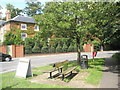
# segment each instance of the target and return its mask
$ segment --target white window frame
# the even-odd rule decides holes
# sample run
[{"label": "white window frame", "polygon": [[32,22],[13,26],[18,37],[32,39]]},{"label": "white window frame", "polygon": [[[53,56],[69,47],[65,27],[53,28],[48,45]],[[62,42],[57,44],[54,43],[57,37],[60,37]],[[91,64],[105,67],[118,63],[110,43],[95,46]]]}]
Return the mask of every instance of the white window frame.
[{"label": "white window frame", "polygon": [[[39,26],[37,25],[34,26],[34,31],[39,31]],[[36,27],[38,28],[35,28]]]},{"label": "white window frame", "polygon": [[[27,24],[22,24],[21,23],[21,30],[27,30]],[[24,29],[22,26],[24,25],[25,27]]]},{"label": "white window frame", "polygon": [[[24,41],[27,36],[27,33],[21,33],[21,37],[23,41]],[[25,34],[26,35],[23,39],[22,35]]]}]

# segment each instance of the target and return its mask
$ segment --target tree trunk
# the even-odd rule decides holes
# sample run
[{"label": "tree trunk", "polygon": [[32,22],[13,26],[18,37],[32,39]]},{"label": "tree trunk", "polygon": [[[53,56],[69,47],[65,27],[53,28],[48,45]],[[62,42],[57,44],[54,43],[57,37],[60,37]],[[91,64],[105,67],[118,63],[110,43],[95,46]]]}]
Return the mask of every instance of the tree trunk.
[{"label": "tree trunk", "polygon": [[80,66],[81,57],[81,53],[80,46],[80,38],[78,36],[76,39],[77,51],[77,62]]}]

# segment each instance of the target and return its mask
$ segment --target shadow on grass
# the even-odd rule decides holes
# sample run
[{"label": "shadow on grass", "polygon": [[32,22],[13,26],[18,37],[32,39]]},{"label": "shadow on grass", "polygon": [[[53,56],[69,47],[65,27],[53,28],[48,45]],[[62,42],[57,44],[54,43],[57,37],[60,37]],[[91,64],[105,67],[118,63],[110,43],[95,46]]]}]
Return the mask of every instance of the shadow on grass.
[{"label": "shadow on grass", "polygon": [[18,85],[18,82],[17,84],[10,86],[5,87],[7,88],[3,88],[0,90],[7,90],[11,89],[12,90],[11,88],[13,88],[13,87]]},{"label": "shadow on grass", "polygon": [[65,78],[68,79],[68,82],[72,80],[78,73],[73,73],[69,75]]},{"label": "shadow on grass", "polygon": [[39,76],[37,74],[33,74],[33,78],[35,76]]}]

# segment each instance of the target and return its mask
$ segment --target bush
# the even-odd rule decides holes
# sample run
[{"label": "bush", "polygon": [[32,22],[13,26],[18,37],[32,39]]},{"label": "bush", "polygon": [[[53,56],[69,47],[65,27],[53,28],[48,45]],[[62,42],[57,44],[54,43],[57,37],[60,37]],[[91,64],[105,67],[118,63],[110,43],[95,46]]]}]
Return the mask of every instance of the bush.
[{"label": "bush", "polygon": [[48,47],[46,43],[45,42],[41,50],[41,53],[48,53],[49,51]]},{"label": "bush", "polygon": [[56,51],[57,53],[62,52],[62,48],[60,44],[60,42],[56,48]]},{"label": "bush", "polygon": [[100,49],[100,42],[96,41],[92,41],[92,44],[94,44],[94,51],[99,51]]},{"label": "bush", "polygon": [[67,43],[64,43],[62,49],[63,52],[67,52],[68,48],[69,47],[65,44]]},{"label": "bush", "polygon": [[25,48],[25,54],[31,54],[32,53],[32,49],[34,45],[34,41],[33,43],[34,39],[30,38],[26,38],[25,41],[25,46],[24,44]]},{"label": "bush", "polygon": [[37,42],[35,42],[35,45],[32,50],[33,53],[40,53],[41,51],[40,50],[39,43]]},{"label": "bush", "polygon": [[75,43],[74,46],[74,52],[77,52],[77,47]]},{"label": "bush", "polygon": [[68,52],[73,52],[74,50],[74,46],[75,45],[71,44],[70,45],[68,48]]},{"label": "bush", "polygon": [[25,54],[31,54],[32,52],[32,46],[28,45],[26,45],[25,48]]},{"label": "bush", "polygon": [[51,53],[55,53],[56,51],[55,47],[51,46],[49,49],[50,54]]},{"label": "bush", "polygon": [[118,65],[120,64],[120,62],[117,61],[120,60],[120,52],[114,54],[113,53],[112,58],[116,60]]}]

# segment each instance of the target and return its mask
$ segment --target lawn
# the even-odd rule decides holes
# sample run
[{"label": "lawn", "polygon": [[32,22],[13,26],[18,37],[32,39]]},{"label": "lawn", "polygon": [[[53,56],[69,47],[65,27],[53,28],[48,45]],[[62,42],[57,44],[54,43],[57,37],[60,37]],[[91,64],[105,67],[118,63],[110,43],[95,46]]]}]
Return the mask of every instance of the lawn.
[{"label": "lawn", "polygon": [[[6,89],[11,88],[67,88],[69,87],[65,87],[57,85],[56,85],[40,84],[32,83],[28,81],[31,77],[29,78],[23,79],[25,78],[19,78],[15,77],[15,72],[12,72],[8,73],[0,74],[0,77],[2,77],[2,88]],[[99,84],[100,81],[102,76],[102,68],[104,63],[104,59],[100,58],[101,59],[95,59],[94,63],[92,60],[89,60],[89,69],[80,69],[80,66],[77,66],[76,71],[80,73],[81,72],[88,72],[88,75],[83,80],[87,82],[85,83],[95,84]],[[42,74],[44,73],[40,72],[40,70],[43,71],[41,70],[45,71],[43,70],[48,70],[52,68],[53,67],[49,65],[49,66],[40,67],[34,68],[33,68],[32,72],[33,70],[33,75],[34,77],[39,75]],[[76,66],[76,61],[72,61],[74,62],[71,62],[67,65],[69,66],[65,66],[66,68],[66,69],[73,66]]]}]

